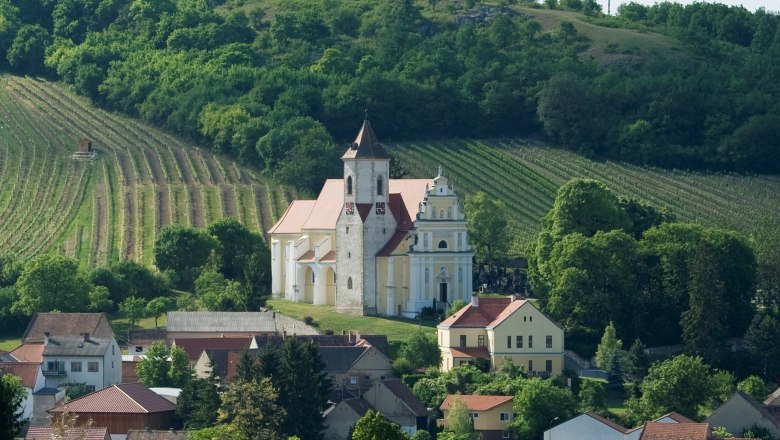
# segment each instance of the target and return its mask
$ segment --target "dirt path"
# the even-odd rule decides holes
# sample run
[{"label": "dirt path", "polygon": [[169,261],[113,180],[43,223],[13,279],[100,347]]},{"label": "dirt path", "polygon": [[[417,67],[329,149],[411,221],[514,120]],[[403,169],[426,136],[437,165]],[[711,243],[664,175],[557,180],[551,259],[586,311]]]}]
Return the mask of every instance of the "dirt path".
[{"label": "dirt path", "polygon": [[220,195],[222,208],[222,212],[223,216],[228,216],[238,218],[236,208],[236,206],[233,188],[231,185],[220,185]]},{"label": "dirt path", "polygon": [[190,185],[197,183],[194,177],[191,169],[188,162],[179,148],[169,148],[172,154],[174,159],[181,170],[184,181],[185,184]]},{"label": "dirt path", "polygon": [[147,164],[151,172],[152,183],[156,185],[167,185],[167,180],[165,174],[160,163],[160,159],[156,153],[147,148],[142,148],[142,153]]},{"label": "dirt path", "polygon": [[203,213],[203,202],[200,189],[198,185],[190,185],[187,189],[189,199],[190,215],[190,223],[193,227],[200,228],[204,227],[205,223]]},{"label": "dirt path", "polygon": [[261,184],[254,184],[252,187],[255,198],[255,207],[260,224],[260,227],[264,235],[273,225],[273,221],[269,209],[267,200],[268,198],[266,187]]},{"label": "dirt path", "polygon": [[136,242],[135,238],[136,214],[136,195],[134,189],[125,189],[122,194],[124,207],[123,245],[121,254],[123,259],[132,259],[135,255],[135,246]]},{"label": "dirt path", "polygon": [[155,214],[155,230],[157,234],[162,228],[170,223],[171,216],[170,207],[169,189],[167,185],[155,185],[155,207],[156,205]]}]

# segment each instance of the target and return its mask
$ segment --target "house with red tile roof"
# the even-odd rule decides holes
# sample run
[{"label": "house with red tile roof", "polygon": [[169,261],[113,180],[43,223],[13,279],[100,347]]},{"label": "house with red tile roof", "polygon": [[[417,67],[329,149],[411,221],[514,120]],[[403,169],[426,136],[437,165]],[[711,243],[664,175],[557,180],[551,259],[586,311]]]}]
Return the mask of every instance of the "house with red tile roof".
[{"label": "house with red tile roof", "polygon": [[160,430],[166,430],[178,427],[175,416],[175,405],[168,400],[152,391],[139,383],[126,383],[111,386],[60,405],[48,411],[52,415],[66,411],[78,416],[76,424],[81,425],[91,420],[91,427],[106,427],[110,435],[126,435],[129,430],[155,429]]},{"label": "house with red tile roof", "polygon": [[316,200],[297,200],[292,202],[282,217],[268,232],[270,236],[273,296],[294,301],[334,305],[337,310],[348,313],[415,316],[424,307],[434,304],[442,308],[455,299],[467,300],[472,291],[472,258],[474,253],[469,245],[465,215],[455,192],[441,172],[433,179],[390,179],[390,156],[378,141],[369,121],[365,120],[356,138],[343,155],[343,179],[328,179]]},{"label": "house with red tile roof", "polygon": [[513,396],[491,395],[451,395],[446,397],[439,409],[445,414],[443,418],[437,421],[439,426],[446,428],[449,411],[456,399],[462,402],[468,409],[475,431],[480,434],[483,440],[496,440],[504,438],[513,438],[510,427],[510,422],[515,416],[513,405]]},{"label": "house with red tile roof", "polygon": [[26,392],[26,396],[22,404],[22,409],[21,418],[26,419],[32,418],[33,413],[33,394],[41,389],[45,386],[45,380],[40,367],[40,363],[30,362],[0,362],[0,374],[9,374],[19,377]]},{"label": "house with red tile roof", "polygon": [[[64,437],[60,440],[112,440],[106,428],[92,428],[76,427],[66,430]],[[51,440],[55,438],[55,433],[53,428],[49,427],[32,426],[28,428],[27,433],[24,438],[26,440]]]},{"label": "house with red tile roof", "polygon": [[529,374],[546,377],[550,375],[560,374],[563,368],[564,340],[563,329],[541,312],[531,301],[513,296],[497,298],[481,298],[475,295],[468,304],[437,326],[439,347],[441,352],[441,371],[448,371],[454,367],[480,359],[487,361],[493,370],[508,360]]},{"label": "house with red tile roof", "polygon": [[[544,432],[543,440],[635,440],[644,439],[665,440],[688,439],[694,440],[700,438],[709,440],[713,438],[710,427],[705,423],[698,423],[680,414],[672,412],[632,429],[624,427],[595,413],[587,412],[571,419],[561,422]],[[650,430],[645,432],[649,426]],[[708,435],[702,438],[701,435]]]}]

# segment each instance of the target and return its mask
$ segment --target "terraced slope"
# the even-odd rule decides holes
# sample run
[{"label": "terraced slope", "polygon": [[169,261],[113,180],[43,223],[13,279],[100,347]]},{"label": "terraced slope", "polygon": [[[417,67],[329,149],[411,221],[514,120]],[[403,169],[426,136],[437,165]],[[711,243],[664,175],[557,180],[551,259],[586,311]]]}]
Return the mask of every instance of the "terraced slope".
[{"label": "terraced slope", "polygon": [[[131,119],[97,109],[60,87],[44,81],[7,75],[0,78],[0,253],[25,257],[52,250],[75,257],[86,267],[124,259],[132,259],[151,264],[153,245],[156,235],[163,226],[173,222],[201,227],[222,216],[233,216],[252,229],[267,230],[283,211],[294,194],[291,190],[269,184],[254,171]],[[75,161],[70,158],[81,138],[91,138],[98,154],[95,162]]]},{"label": "terraced slope", "polygon": [[539,230],[540,220],[551,208],[557,188],[573,177],[588,177],[601,181],[616,193],[636,197],[673,212],[680,221],[693,222],[742,230],[749,229],[758,218],[769,216],[780,219],[780,176],[744,176],[696,173],[645,168],[614,162],[595,162],[572,153],[522,141],[454,141],[450,142],[410,143],[390,145],[389,149],[409,172],[410,177],[430,177],[440,164],[457,189],[466,194],[482,190],[494,198],[505,200],[511,212],[511,219],[517,227],[521,244],[528,244]]}]

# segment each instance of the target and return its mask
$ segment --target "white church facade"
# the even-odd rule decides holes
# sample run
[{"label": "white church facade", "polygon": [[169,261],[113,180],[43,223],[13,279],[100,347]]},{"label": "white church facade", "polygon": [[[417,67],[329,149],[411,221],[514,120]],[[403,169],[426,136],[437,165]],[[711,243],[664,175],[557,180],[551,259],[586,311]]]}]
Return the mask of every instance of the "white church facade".
[{"label": "white church facade", "polygon": [[271,253],[273,296],[299,302],[334,305],[337,311],[362,315],[394,315],[415,316],[424,307],[445,307],[456,299],[469,301],[472,291],[472,258],[474,254],[469,244],[466,218],[455,192],[441,172],[433,179],[390,179],[390,156],[378,142],[369,122],[365,120],[358,136],[342,157],[345,178],[327,180],[317,200],[294,200],[279,221],[269,230]]}]

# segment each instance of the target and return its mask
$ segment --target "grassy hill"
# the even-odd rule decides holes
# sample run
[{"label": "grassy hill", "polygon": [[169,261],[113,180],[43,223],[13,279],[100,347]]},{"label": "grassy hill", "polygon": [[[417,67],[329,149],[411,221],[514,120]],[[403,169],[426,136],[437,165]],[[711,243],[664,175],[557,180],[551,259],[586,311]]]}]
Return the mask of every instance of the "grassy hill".
[{"label": "grassy hill", "polygon": [[592,161],[573,153],[548,147],[538,143],[518,140],[456,141],[447,142],[407,143],[389,145],[389,149],[409,172],[409,177],[429,177],[435,174],[438,165],[442,165],[445,173],[461,193],[484,191],[494,198],[506,201],[513,224],[517,227],[519,244],[523,246],[530,242],[539,230],[540,220],[551,208],[557,189],[572,177],[587,177],[601,181],[617,194],[631,196],[647,201],[660,208],[666,208],[681,221],[731,228],[741,231],[751,228],[755,221],[762,217],[780,218],[780,176],[746,176],[696,173],[645,168],[621,163]]},{"label": "grassy hill", "polygon": [[[255,171],[199,148],[135,120],[99,110],[57,85],[34,79],[5,75],[0,78],[0,232],[0,253],[24,258],[54,249],[78,259],[82,266],[92,266],[122,259],[132,259],[151,264],[153,245],[156,235],[163,226],[173,222],[201,227],[222,216],[233,216],[252,229],[266,230],[284,210],[295,192],[269,184]],[[99,156],[94,162],[72,161],[71,156],[84,136],[92,139]]]}]

